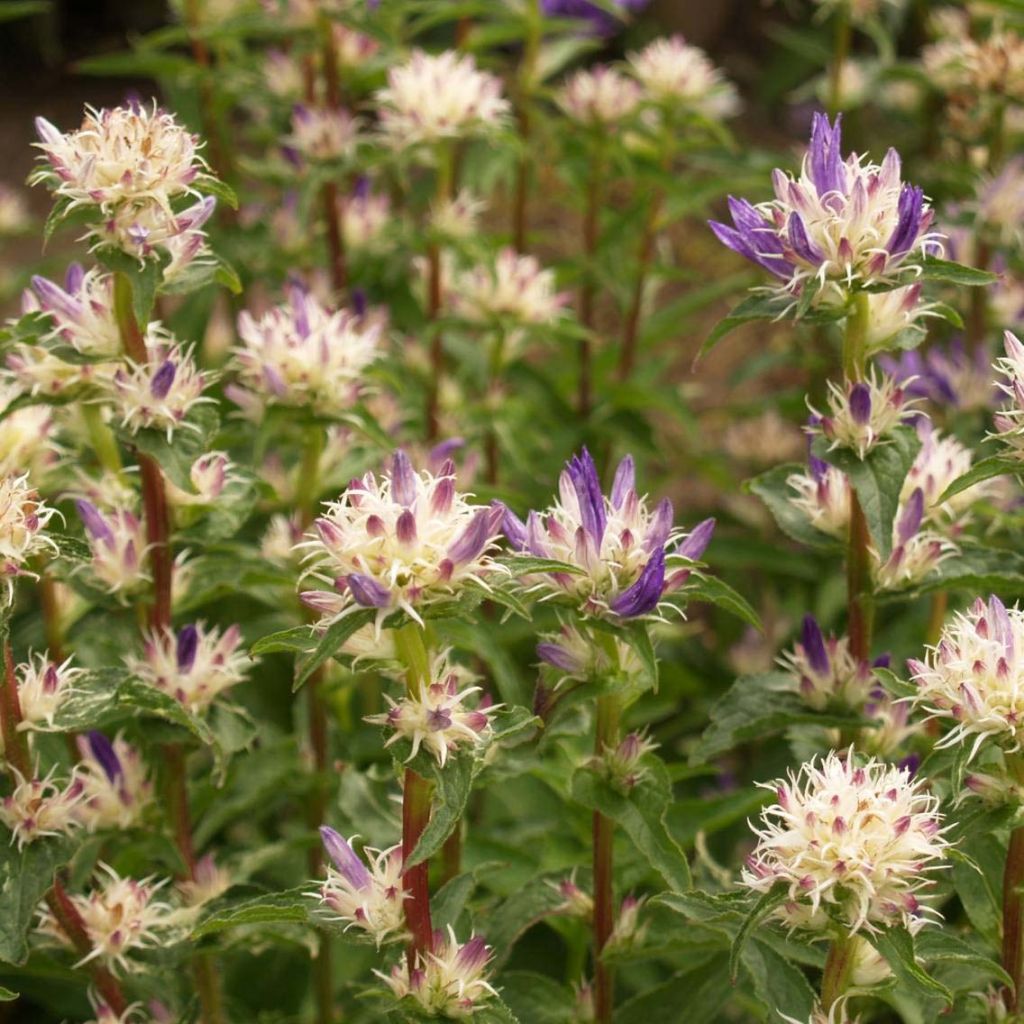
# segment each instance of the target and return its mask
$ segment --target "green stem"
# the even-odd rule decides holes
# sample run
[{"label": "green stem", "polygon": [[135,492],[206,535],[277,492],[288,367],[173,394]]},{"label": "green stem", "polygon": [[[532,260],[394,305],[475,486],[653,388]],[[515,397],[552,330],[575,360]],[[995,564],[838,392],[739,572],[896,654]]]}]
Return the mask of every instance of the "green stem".
[{"label": "green stem", "polygon": [[87,402],[80,405],[82,416],[90,439],[90,443],[102,468],[114,475],[121,476],[124,469],[116,439],[110,428],[103,419],[101,407]]},{"label": "green stem", "polygon": [[3,738],[5,758],[10,766],[18,772],[25,781],[33,777],[27,733],[19,728],[22,721],[20,699],[15,671],[12,650],[6,635],[3,640],[3,687],[0,693],[0,734]]},{"label": "green stem", "polygon": [[849,984],[855,961],[853,954],[855,938],[837,933],[833,938],[829,948],[822,980],[821,997],[822,1007],[827,1013],[844,994]]},{"label": "green stem", "polygon": [[[443,336],[437,323],[443,307],[442,275],[443,269],[441,249],[435,240],[428,245],[427,317],[431,321],[430,346],[430,376],[428,384],[426,419],[427,440],[432,442],[438,439],[440,431],[440,393],[444,371],[444,345]],[[455,192],[456,180],[454,152],[449,145],[442,143],[437,146],[436,157],[437,165],[435,187],[435,201],[439,204],[448,201]]]},{"label": "green stem", "polygon": [[[614,900],[614,822],[596,810],[593,816],[593,867],[594,911],[593,915],[595,1010],[597,1024],[611,1024],[613,1008],[613,977],[611,968],[602,961],[602,952],[614,928],[615,911]],[[600,758],[607,748],[613,748],[618,744],[621,707],[618,697],[614,695],[602,695],[597,698],[597,718],[595,734],[595,755]]]},{"label": "green stem", "polygon": [[506,336],[504,328],[500,327],[496,330],[490,353],[487,392],[487,419],[488,425],[485,440],[485,481],[493,487],[498,483],[500,457],[497,431],[495,425],[500,406],[501,385]]},{"label": "green stem", "polygon": [[842,100],[842,73],[851,43],[851,27],[848,0],[844,0],[837,8],[833,45],[833,55],[829,73],[827,110],[832,117],[839,113]]},{"label": "green stem", "polygon": [[513,205],[513,245],[517,252],[525,252],[528,225],[527,214],[531,159],[530,141],[532,132],[531,103],[534,91],[537,63],[543,32],[543,17],[540,0],[529,0],[523,54],[519,70],[519,93],[517,107],[517,115],[522,154],[518,162]]},{"label": "green stem", "polygon": [[605,180],[605,148],[603,138],[598,136],[592,156],[591,174],[587,187],[586,201],[582,226],[583,274],[578,297],[578,315],[580,323],[585,331],[578,344],[578,408],[581,418],[588,419],[592,406],[592,341],[590,335],[594,325],[595,273],[595,264],[600,236],[600,212],[603,199]]},{"label": "green stem", "polygon": [[[1024,991],[1024,882],[1024,826],[1019,826],[1011,832],[1003,880],[1002,925],[1002,965],[1014,984],[1004,989],[1004,1002],[1011,1014],[1019,1014],[1022,1008]],[[1007,770],[1018,783],[1024,783],[1024,759],[1018,754],[1004,754]]]}]

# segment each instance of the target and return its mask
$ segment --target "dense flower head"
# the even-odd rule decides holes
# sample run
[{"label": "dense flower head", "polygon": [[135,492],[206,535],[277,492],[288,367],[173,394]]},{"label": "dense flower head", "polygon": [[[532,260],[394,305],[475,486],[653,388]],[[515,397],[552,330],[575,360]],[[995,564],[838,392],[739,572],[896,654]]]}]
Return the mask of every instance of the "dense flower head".
[{"label": "dense flower head", "polygon": [[283,142],[306,159],[315,162],[338,160],[351,154],[357,142],[359,129],[358,120],[342,108],[326,108],[300,104],[293,108],[290,133]]},{"label": "dense flower head", "polygon": [[646,99],[659,104],[666,104],[695,112],[711,119],[725,119],[738,112],[739,102],[735,88],[702,50],[687,43],[680,34],[669,37],[656,39],[641,51],[630,54],[628,58],[629,68],[641,86]]},{"label": "dense flower head", "polygon": [[186,626],[176,633],[171,629],[151,633],[146,637],[142,657],[132,656],[128,658],[129,667],[145,682],[171,695],[193,713],[202,713],[220,695],[246,678],[249,661],[247,654],[240,650],[241,632],[234,624],[222,632],[218,628],[199,623]]},{"label": "dense flower head", "polygon": [[331,27],[335,53],[339,67],[344,70],[362,67],[375,57],[380,49],[380,42],[368,34],[338,23],[333,23]]},{"label": "dense flower head", "polygon": [[226,488],[240,480],[228,455],[219,451],[212,451],[199,456],[192,464],[189,470],[189,481],[193,490],[188,491],[167,480],[165,484],[168,501],[175,506],[213,506],[224,492]]},{"label": "dense flower head", "polygon": [[337,415],[349,411],[363,388],[366,368],[381,354],[383,332],[379,324],[365,319],[348,309],[330,309],[304,287],[294,283],[287,288],[287,302],[273,308],[257,319],[246,310],[239,314],[238,329],[242,344],[234,349],[238,377],[245,390],[232,389],[229,395],[244,408],[255,413],[265,404],[278,404],[308,408],[321,415]]},{"label": "dense flower head", "polygon": [[120,417],[121,425],[134,434],[141,429],[153,429],[165,433],[169,442],[177,428],[188,427],[187,416],[196,405],[210,400],[202,395],[209,381],[207,374],[196,367],[192,347],[161,347],[150,350],[150,359],[143,364],[127,360],[110,377],[109,390],[116,414]]},{"label": "dense flower head", "polygon": [[936,744],[942,747],[964,742],[972,743],[972,758],[987,737],[1009,750],[1020,749],[1019,735],[1024,718],[1024,612],[1017,606],[1008,608],[993,594],[987,603],[980,598],[965,612],[958,612],[947,622],[936,645],[928,649],[925,660],[909,659],[908,664],[912,680],[919,687],[913,703],[933,717],[953,723],[953,728]]},{"label": "dense flower head", "polygon": [[148,583],[149,577],[145,557],[148,551],[144,524],[132,510],[124,507],[116,507],[101,511],[92,502],[83,498],[74,502],[92,552],[90,570],[95,579],[111,593],[126,597]]},{"label": "dense flower head", "polygon": [[626,678],[636,677],[644,671],[643,664],[633,647],[618,638],[614,639],[614,655],[605,644],[597,643],[575,623],[567,622],[562,624],[558,633],[542,635],[535,651],[542,663],[556,670],[557,678],[556,689],[569,680],[583,682],[607,677],[613,671]]},{"label": "dense flower head", "polygon": [[369,180],[361,177],[351,195],[339,199],[339,213],[342,233],[347,251],[369,250],[379,246],[391,219],[391,201],[386,193],[374,193],[371,189]]},{"label": "dense flower head", "polygon": [[924,901],[922,893],[931,883],[928,873],[939,867],[949,845],[942,834],[938,800],[912,779],[909,771],[873,759],[858,765],[852,749],[844,754],[834,752],[805,764],[787,778],[764,786],[776,792],[776,802],[762,810],[757,845],[743,870],[742,883],[756,892],[768,892],[778,883],[786,883],[790,900],[776,911],[776,916],[804,928],[820,930],[828,926],[827,906],[852,933],[899,924],[906,926],[936,912]]},{"label": "dense flower head", "polygon": [[984,345],[970,352],[959,337],[946,346],[930,345],[926,351],[915,349],[900,353],[899,358],[883,357],[879,362],[885,372],[902,382],[907,393],[926,399],[941,408],[949,407],[966,411],[991,408],[996,398],[997,390],[993,382],[991,356]]},{"label": "dense flower head", "polygon": [[57,553],[57,547],[45,532],[47,525],[56,512],[41,501],[36,491],[29,486],[28,474],[19,475],[9,474],[0,478],[0,573],[7,579],[7,603],[13,598],[13,579],[20,575],[33,575],[24,567],[32,557],[43,552]]},{"label": "dense flower head", "polygon": [[549,324],[560,315],[569,299],[568,293],[556,291],[554,271],[542,268],[536,257],[517,254],[513,248],[505,247],[498,253],[492,264],[482,264],[458,275],[451,286],[450,300],[455,313],[468,321],[483,323],[506,320],[525,325]]},{"label": "dense flower head", "polygon": [[71,263],[67,269],[63,287],[38,275],[32,278],[31,285],[39,309],[51,318],[53,326],[47,337],[66,343],[82,355],[93,358],[117,357],[121,351],[120,334],[114,312],[113,287],[113,276],[95,268],[85,271],[79,263]]},{"label": "dense flower head", "polygon": [[403,861],[400,844],[383,851],[366,848],[367,863],[356,853],[351,844],[333,829],[323,826],[320,830],[323,846],[330,859],[326,879],[314,894],[332,918],[344,923],[346,931],[353,928],[364,931],[372,938],[378,947],[384,943],[404,940],[406,935],[403,904],[406,897],[402,879]]},{"label": "dense flower head", "polygon": [[892,378],[872,372],[867,378],[853,382],[844,381],[843,386],[829,381],[828,410],[826,414],[815,414],[809,428],[810,432],[821,434],[830,441],[830,448],[851,448],[861,460],[877,445],[885,442],[895,428],[916,414],[903,388]]},{"label": "dense flower head", "polygon": [[780,662],[783,668],[793,673],[798,680],[800,693],[810,706],[820,710],[835,700],[857,710],[866,702],[877,684],[873,668],[888,665],[888,657],[881,658],[871,663],[854,657],[849,648],[849,638],[832,635],[825,636],[815,618],[806,614],[802,623],[800,638],[791,650],[782,655]]},{"label": "dense flower head", "polygon": [[[467,241],[479,230],[480,219],[487,206],[487,202],[463,187],[455,196],[436,199],[431,203],[429,222],[431,231],[448,242]],[[448,256],[447,251],[442,257]]]},{"label": "dense flower head", "polygon": [[303,93],[303,73],[301,65],[292,55],[280,49],[270,48],[263,54],[262,80],[271,94],[284,99],[291,99]]},{"label": "dense flower head", "polygon": [[99,205],[108,213],[117,205],[128,202],[152,201],[169,212],[171,199],[182,194],[194,192],[197,179],[205,172],[206,166],[200,155],[198,138],[178,123],[174,116],[154,104],[151,108],[137,103],[109,109],[86,106],[82,126],[64,134],[44,118],[35,119],[40,142],[36,144],[53,170],[53,192],[70,200],[75,205]]},{"label": "dense flower head", "polygon": [[[96,960],[115,972],[131,972],[139,969],[140,965],[131,959],[131,954],[158,947],[171,940],[177,931],[173,907],[156,897],[164,883],[153,883],[153,879],[136,880],[120,876],[109,866],[100,864],[101,873],[90,893],[84,895],[74,894],[68,897],[82,919],[92,950],[80,963]],[[62,944],[69,945],[66,935],[44,903],[41,913],[40,930]]]},{"label": "dense flower head", "polygon": [[447,652],[442,652],[431,665],[431,680],[416,693],[405,696],[396,701],[385,695],[390,708],[387,712],[366,718],[368,722],[382,725],[393,732],[384,745],[389,746],[403,738],[412,744],[408,760],[413,759],[421,749],[426,750],[443,767],[453,753],[464,747],[473,748],[485,743],[491,732],[489,716],[497,707],[475,700],[476,707],[468,705],[467,699],[481,693],[481,687],[474,685],[466,686],[466,673],[448,662]]},{"label": "dense flower head", "polygon": [[905,336],[909,333],[923,336],[925,328],[920,322],[932,314],[933,306],[921,301],[922,287],[919,282],[880,292],[866,293],[865,353],[869,355],[900,346],[901,335]]},{"label": "dense flower head", "polygon": [[143,812],[152,800],[153,786],[146,766],[139,751],[119,735],[112,740],[97,730],[77,736],[79,760],[76,770],[76,778],[82,788],[82,797],[75,809],[76,817],[90,831],[105,829],[125,829],[137,824]]},{"label": "dense flower head", "polygon": [[973,206],[981,230],[990,233],[999,244],[1007,246],[1018,243],[1024,230],[1024,156],[1009,159],[996,175],[985,178],[979,185],[975,202]]},{"label": "dense flower head", "polygon": [[84,670],[73,666],[70,657],[58,665],[45,654],[38,653],[25,662],[17,665],[15,670],[22,721],[28,726],[52,728],[57,714],[62,704],[75,692],[77,680],[84,674]]},{"label": "dense flower head", "polygon": [[[42,484],[46,483],[46,475],[60,461],[61,449],[57,441],[57,427],[53,408],[44,404],[24,406],[11,410],[12,405],[24,394],[19,385],[0,377],[0,464],[0,475],[24,473],[27,469],[31,478]],[[8,357],[8,369],[12,370],[15,356],[12,352]]]},{"label": "dense flower head", "polygon": [[714,520],[703,521],[688,536],[673,526],[673,507],[666,497],[651,509],[636,490],[634,460],[628,455],[618,465],[609,495],[603,495],[594,460],[586,449],[568,462],[559,479],[559,497],[545,513],[531,512],[525,523],[507,510],[503,526],[513,548],[532,556],[557,560],[573,567],[575,571],[530,574],[525,581],[531,589],[549,596],[568,598],[586,615],[611,615],[627,618],[655,613],[663,596],[683,585],[712,537]]},{"label": "dense flower head", "polygon": [[925,517],[937,525],[960,523],[977,502],[991,496],[998,485],[996,480],[980,481],[943,502],[939,500],[951,484],[970,470],[973,462],[973,452],[952,435],[943,434],[925,419],[917,424],[917,432],[921,442],[921,447],[905,478],[900,497],[903,502],[908,501],[917,488],[923,491]]},{"label": "dense flower head", "polygon": [[410,996],[427,1013],[450,1019],[469,1018],[481,1006],[497,994],[485,975],[493,953],[482,937],[476,935],[461,945],[457,940],[453,929],[450,925],[446,934],[439,931],[434,933],[432,950],[418,953],[415,965],[411,970],[405,959],[393,968],[390,975],[377,974],[387,983],[395,997],[401,1000]]},{"label": "dense flower head", "polygon": [[332,590],[302,593],[302,600],[323,615],[322,623],[331,622],[354,608],[401,609],[419,622],[419,607],[453,597],[467,582],[486,586],[485,577],[498,568],[491,557],[504,507],[476,505],[456,490],[454,463],[448,458],[435,475],[427,470],[415,471],[406,453],[397,450],[386,473],[379,476],[370,472],[353,481],[337,501],[328,503],[326,513],[316,519],[305,543],[307,567],[304,576],[327,584]]},{"label": "dense flower head", "polygon": [[406,147],[422,143],[436,143],[446,139],[463,137],[500,127],[509,111],[508,101],[503,97],[500,79],[477,68],[474,57],[451,50],[432,55],[417,49],[406,62],[389,70],[387,87],[377,93],[382,130],[391,144],[397,147]]},{"label": "dense flower head", "polygon": [[1013,333],[1007,330],[1004,334],[1005,356],[997,360],[995,368],[1004,379],[997,381],[998,388],[1006,397],[1002,406],[993,418],[997,438],[1003,443],[1005,453],[1016,458],[1024,459],[1024,346]]},{"label": "dense flower head", "polygon": [[187,907],[192,908],[200,907],[224,894],[234,883],[232,872],[228,869],[220,866],[211,852],[198,858],[191,876],[177,881],[176,888]]},{"label": "dense flower head", "polygon": [[[1024,39],[1013,29],[999,29],[982,38],[976,38],[967,30],[961,30],[956,31],[928,46],[922,52],[922,63],[929,79],[942,89],[949,92],[972,92],[988,99],[1004,98],[1018,103],[1024,100]],[[946,27],[954,26],[951,20]]]},{"label": "dense flower head", "polygon": [[735,227],[711,221],[711,228],[722,243],[776,276],[783,292],[797,297],[809,288],[819,300],[842,304],[852,290],[880,283],[891,283],[898,274],[915,266],[925,256],[943,253],[939,235],[928,232],[934,216],[920,188],[902,182],[899,155],[891,148],[880,165],[866,163],[863,156],[842,157],[840,117],[832,125],[824,115],[815,114],[809,148],[798,179],[776,169],[773,179],[775,199],[755,206],[746,201],[730,197],[729,204]]},{"label": "dense flower head", "polygon": [[0,799],[0,821],[11,833],[10,841],[17,844],[19,849],[41,838],[67,834],[79,825],[74,809],[81,796],[81,786],[74,780],[63,789],[52,780],[52,773],[43,779],[27,778],[11,766],[15,783],[11,792]]},{"label": "dense flower head", "polygon": [[637,109],[641,99],[641,90],[637,82],[612,67],[599,65],[592,68],[576,71],[561,88],[556,96],[558,104],[569,118],[581,124],[597,127],[615,125],[627,118]]},{"label": "dense flower head", "polygon": [[644,764],[646,758],[658,748],[658,744],[651,740],[644,732],[633,731],[626,734],[615,747],[606,746],[597,758],[597,767],[617,790],[628,792],[636,787],[649,773]]}]

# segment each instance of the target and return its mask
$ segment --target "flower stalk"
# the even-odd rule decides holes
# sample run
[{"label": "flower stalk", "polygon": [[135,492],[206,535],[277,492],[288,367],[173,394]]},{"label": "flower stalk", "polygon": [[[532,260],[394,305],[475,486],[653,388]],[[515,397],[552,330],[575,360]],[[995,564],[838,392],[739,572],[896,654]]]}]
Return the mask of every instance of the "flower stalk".
[{"label": "flower stalk", "polygon": [[[433,240],[428,246],[427,316],[432,325],[430,345],[430,377],[428,385],[426,428],[428,441],[436,441],[440,435],[440,391],[444,370],[444,343],[438,320],[443,306],[442,257],[440,245]],[[455,192],[454,156],[449,147],[443,143],[438,145],[436,154],[437,166],[435,195],[439,204],[444,202]]]},{"label": "flower stalk", "polygon": [[531,166],[530,143],[532,131],[531,110],[543,24],[543,17],[540,0],[529,0],[526,12],[525,38],[519,72],[519,97],[516,111],[522,152],[517,167],[513,208],[513,246],[517,252],[525,252],[528,227],[528,204]]},{"label": "flower stalk", "polygon": [[592,407],[592,341],[591,334],[594,325],[595,281],[595,263],[600,235],[600,211],[604,200],[606,162],[604,140],[598,136],[592,156],[592,169],[587,187],[582,232],[584,267],[578,298],[578,317],[584,332],[578,343],[578,412],[584,418],[589,417]]},{"label": "flower stalk", "polygon": [[[614,889],[614,822],[596,810],[593,816],[593,871],[594,903],[593,920],[595,1011],[597,1024],[611,1024],[613,1008],[613,977],[611,969],[602,961],[602,953],[613,931],[615,920]],[[619,741],[621,706],[616,695],[603,695],[597,698],[597,717],[595,735],[595,755],[601,757],[606,749],[614,749]]]},{"label": "flower stalk", "polygon": [[822,1007],[827,1013],[843,996],[849,985],[854,965],[852,936],[838,932],[833,935],[828,952],[822,979],[821,996]]},{"label": "flower stalk", "polygon": [[[1004,872],[1002,914],[1003,921],[1002,954],[1002,965],[1014,984],[1004,990],[1004,1003],[1011,1014],[1019,1013],[1024,1003],[1022,999],[1024,984],[1024,826],[1017,826],[1011,833]],[[1024,758],[1019,754],[1004,753],[1007,771],[1019,786],[1024,781]]]},{"label": "flower stalk", "polygon": [[838,5],[835,16],[832,62],[829,69],[828,88],[828,113],[833,117],[840,112],[843,100],[842,91],[842,75],[851,44],[852,30],[849,7],[849,3],[843,2]]}]

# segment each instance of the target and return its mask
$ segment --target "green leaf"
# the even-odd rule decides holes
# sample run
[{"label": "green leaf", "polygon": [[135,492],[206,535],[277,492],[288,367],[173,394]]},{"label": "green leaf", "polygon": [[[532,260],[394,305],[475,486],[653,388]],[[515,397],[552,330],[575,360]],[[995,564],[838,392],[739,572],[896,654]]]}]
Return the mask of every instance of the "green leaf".
[{"label": "green leaf", "polygon": [[225,182],[211,175],[205,175],[195,182],[198,190],[206,194],[216,197],[218,201],[224,203],[234,210],[238,209],[238,197],[233,188]]},{"label": "green leaf", "polygon": [[815,994],[803,972],[766,943],[755,938],[743,945],[740,959],[743,967],[752,979],[756,995],[769,1011],[772,1020],[782,1020],[783,1016],[802,1021],[810,1019],[815,1000]]},{"label": "green leaf", "polygon": [[304,653],[312,651],[316,645],[316,635],[312,627],[307,625],[293,627],[264,636],[252,644],[250,648],[250,654],[257,655],[285,652],[292,653]]},{"label": "green leaf", "polygon": [[321,666],[338,652],[344,644],[355,632],[374,621],[377,615],[377,609],[356,609],[328,627],[310,655],[302,659],[297,666],[296,680],[293,686],[293,692],[299,689]]},{"label": "green leaf", "polygon": [[515,554],[499,560],[510,569],[513,575],[518,576],[537,574],[562,573],[570,575],[585,575],[585,571],[578,566],[552,559],[520,554]]},{"label": "green leaf", "polygon": [[829,450],[827,440],[821,437],[814,444],[814,454],[845,472],[858,496],[869,530],[883,561],[888,558],[892,550],[893,524],[898,507],[900,494],[910,468],[921,447],[921,439],[912,427],[902,426],[895,429],[886,441],[875,446],[862,461],[851,449],[839,448]]},{"label": "green leaf", "polygon": [[961,549],[943,560],[921,583],[905,590],[889,592],[899,599],[945,590],[960,590],[972,593],[998,592],[1004,596],[1024,594],[1024,555],[1016,551],[1003,549],[968,546],[961,541]]},{"label": "green leaf", "polygon": [[635,787],[627,793],[618,792],[607,780],[588,768],[576,770],[571,781],[571,798],[586,808],[600,812],[624,829],[636,848],[671,889],[683,892],[692,885],[689,866],[684,852],[668,831],[664,819],[672,794],[667,772],[660,761],[651,757],[645,775]]},{"label": "green leaf", "polygon": [[405,868],[410,868],[427,860],[440,850],[448,836],[455,830],[464,812],[476,772],[477,761],[470,753],[450,758],[443,768],[432,763],[435,787],[430,820],[405,864]]},{"label": "green leaf", "polygon": [[258,924],[293,923],[309,923],[312,903],[309,888],[295,888],[284,892],[268,894],[218,908],[200,920],[191,932],[190,939],[194,941],[235,927]]},{"label": "green leaf", "polygon": [[976,484],[1001,475],[1020,475],[1024,467],[1020,461],[1006,456],[991,456],[975,463],[968,472],[954,480],[943,493],[936,504],[941,504],[945,502]]},{"label": "green leaf", "polygon": [[792,675],[776,671],[738,678],[733,685],[710,709],[710,721],[692,758],[692,763],[702,763],[745,743],[778,733],[793,725],[812,725],[830,728],[855,729],[869,725],[866,721],[847,711],[818,711],[808,706],[794,689]]},{"label": "green leaf", "polygon": [[739,928],[731,945],[729,961],[729,974],[734,984],[738,976],[740,964],[745,945],[754,929],[778,906],[789,898],[789,887],[783,882],[779,882],[760,896],[750,909]]},{"label": "green leaf", "polygon": [[501,974],[501,994],[507,1005],[519,1019],[530,1024],[573,1024],[577,1019],[575,997],[569,988],[542,974],[525,971],[508,971]]},{"label": "green leaf", "polygon": [[759,631],[764,632],[760,618],[755,610],[744,597],[718,577],[710,576],[695,572],[685,588],[684,595],[689,602],[701,601],[713,604],[728,612]]},{"label": "green leaf", "polygon": [[214,440],[220,428],[220,420],[216,405],[212,403],[202,403],[193,407],[184,422],[180,424],[169,442],[165,432],[148,428],[139,430],[133,434],[122,428],[116,431],[126,445],[133,446],[156,461],[165,475],[177,486],[189,493],[193,492],[190,473],[193,464],[197,458],[214,448]]},{"label": "green leaf", "polygon": [[972,287],[985,286],[995,283],[998,279],[997,274],[971,267],[951,261],[931,257],[927,257],[920,263],[922,279]]},{"label": "green leaf", "polygon": [[446,882],[431,899],[431,918],[435,929],[446,929],[448,925],[455,925],[465,908],[466,902],[478,883],[474,872],[466,872],[458,875]]},{"label": "green leaf", "polygon": [[1013,982],[1010,976],[997,961],[981,952],[947,929],[922,929],[915,938],[916,952],[925,962],[961,964],[973,968],[1006,986],[1012,986]]},{"label": "green leaf", "polygon": [[0,986],[0,1002],[10,1002],[19,999],[19,994],[10,990],[3,986]]},{"label": "green leaf", "polygon": [[724,1019],[723,1008],[733,995],[726,959],[724,955],[694,970],[681,972],[668,981],[628,1000],[616,1009],[615,1024],[714,1024]]},{"label": "green leaf", "polygon": [[939,998],[948,1005],[952,1005],[953,997],[949,990],[925,971],[917,961],[914,938],[905,927],[896,926],[873,933],[867,933],[866,936],[878,952],[885,958],[898,982],[920,998],[929,999]]},{"label": "green leaf", "polygon": [[142,261],[116,248],[105,246],[96,250],[96,258],[111,272],[122,274],[130,282],[133,312],[137,323],[144,332],[147,325],[151,320],[157,292],[163,279],[163,274],[167,259],[154,257]]},{"label": "green leaf", "polygon": [[[50,0],[5,0],[4,4],[0,6],[0,23],[32,16],[48,12],[51,8]],[[17,998],[13,994],[11,998]]]},{"label": "green leaf", "polygon": [[768,508],[780,529],[788,536],[797,542],[816,548],[830,550],[839,546],[839,541],[812,526],[803,512],[796,507],[792,500],[796,493],[788,483],[789,478],[795,474],[802,474],[808,472],[805,466],[793,463],[779,466],[747,482],[746,489],[761,498]]},{"label": "green leaf", "polygon": [[0,960],[15,965],[23,964],[28,957],[28,936],[42,899],[52,886],[57,872],[69,862],[76,848],[74,840],[68,837],[47,837],[28,844],[21,850],[5,836],[0,847]]},{"label": "green leaf", "polygon": [[535,877],[521,886],[490,912],[487,918],[486,936],[495,951],[495,968],[500,967],[510,955],[517,939],[536,923],[556,911],[565,901],[558,889],[558,883],[565,879],[566,872],[555,875]]}]

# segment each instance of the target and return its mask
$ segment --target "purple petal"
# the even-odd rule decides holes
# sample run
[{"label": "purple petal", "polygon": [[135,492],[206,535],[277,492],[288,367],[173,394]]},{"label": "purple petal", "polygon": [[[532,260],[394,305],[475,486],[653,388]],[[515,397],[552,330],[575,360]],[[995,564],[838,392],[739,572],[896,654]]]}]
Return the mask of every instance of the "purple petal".
[{"label": "purple petal", "polygon": [[830,661],[821,629],[815,618],[808,614],[803,618],[801,632],[801,646],[813,671],[820,675],[827,675],[830,670]]},{"label": "purple petal", "polygon": [[115,544],[115,537],[109,525],[93,504],[84,499],[77,499],[75,505],[79,516],[86,530],[93,539],[104,542],[108,546],[112,548]]},{"label": "purple petal", "polygon": [[176,659],[178,671],[182,673],[189,673],[194,665],[198,647],[198,630],[195,625],[191,624],[182,629],[178,634],[176,648]]},{"label": "purple petal", "polygon": [[614,600],[609,607],[614,613],[623,617],[633,617],[646,614],[656,608],[663,592],[665,581],[665,557],[663,549],[658,549],[653,553],[636,582]]},{"label": "purple petal", "polygon": [[542,642],[537,644],[536,651],[539,658],[543,661],[566,672],[577,672],[583,667],[581,660],[561,646],[550,642]]},{"label": "purple petal", "polygon": [[321,826],[319,831],[324,848],[336,868],[353,887],[359,890],[366,890],[372,886],[372,878],[366,867],[347,841],[339,833],[327,826]]},{"label": "purple petal", "polygon": [[501,529],[513,549],[517,551],[524,551],[527,546],[528,537],[526,525],[511,509],[504,507]]},{"label": "purple petal", "polygon": [[669,498],[662,498],[656,507],[650,521],[647,535],[644,541],[644,549],[650,553],[658,549],[663,549],[671,530],[673,519],[673,507]]},{"label": "purple petal", "polygon": [[123,768],[119,758],[111,742],[103,733],[96,731],[90,731],[87,735],[88,746],[94,759],[98,762],[111,783],[115,782],[123,773]]},{"label": "purple petal", "polygon": [[606,520],[604,500],[596,467],[588,450],[584,447],[580,455],[574,455],[567,464],[566,468],[575,491],[580,511],[582,526],[594,543],[595,548],[599,549],[605,532]]},{"label": "purple petal", "polygon": [[790,243],[793,249],[800,258],[811,263],[819,262],[822,258],[822,254],[809,240],[803,220],[799,214],[794,212],[789,218],[788,227],[788,232]]},{"label": "purple petal", "polygon": [[617,510],[621,508],[629,492],[635,489],[635,464],[631,455],[626,455],[620,462],[615,473],[610,496],[610,502],[613,508]]},{"label": "purple petal", "polygon": [[810,176],[816,187],[819,197],[834,191],[846,194],[846,177],[841,152],[841,115],[837,115],[834,124],[830,125],[827,115],[816,113],[813,119],[811,136],[808,154]]},{"label": "purple petal", "polygon": [[150,391],[155,398],[162,399],[166,397],[174,383],[176,372],[176,364],[168,358],[158,369],[151,380]]},{"label": "purple petal", "polygon": [[1009,661],[1014,656],[1014,646],[1012,626],[1005,605],[996,595],[990,595],[988,606],[989,616],[994,628],[994,638],[1003,645],[1006,659]]},{"label": "purple petal", "polygon": [[389,590],[371,577],[361,574],[349,574],[345,579],[351,593],[356,602],[363,607],[387,607],[391,599],[391,594]]},{"label": "purple petal", "polygon": [[455,965],[461,971],[471,974],[478,972],[483,969],[489,958],[489,951],[484,940],[481,936],[474,936],[461,947],[455,958]]},{"label": "purple petal", "polygon": [[897,524],[897,544],[904,545],[917,533],[923,520],[924,504],[924,496],[921,488],[916,488],[908,500],[903,513]]},{"label": "purple petal", "polygon": [[416,497],[415,474],[408,456],[403,450],[399,449],[394,453],[390,472],[392,497],[400,504],[407,507],[411,506]]},{"label": "purple petal", "polygon": [[901,191],[898,202],[898,221],[893,233],[885,247],[893,256],[901,256],[910,250],[916,240],[921,227],[923,208],[923,191],[920,187],[906,185]]},{"label": "purple petal", "polygon": [[699,560],[703,554],[711,540],[716,526],[716,518],[708,518],[697,525],[687,536],[677,550],[677,554],[694,561]]},{"label": "purple petal", "polygon": [[861,426],[865,425],[870,421],[872,406],[870,387],[864,381],[859,381],[852,387],[849,398],[849,406],[851,415],[855,423]]},{"label": "purple petal", "polygon": [[496,503],[487,508],[480,509],[458,537],[453,542],[447,552],[447,557],[456,566],[470,563],[480,555],[495,534],[504,518],[506,508],[500,503]]}]

